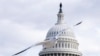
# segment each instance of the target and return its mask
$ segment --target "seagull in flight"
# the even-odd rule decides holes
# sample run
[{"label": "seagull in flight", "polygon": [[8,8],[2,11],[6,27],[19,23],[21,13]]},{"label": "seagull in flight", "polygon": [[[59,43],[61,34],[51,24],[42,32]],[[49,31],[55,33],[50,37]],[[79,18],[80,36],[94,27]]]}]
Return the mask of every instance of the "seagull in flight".
[{"label": "seagull in flight", "polygon": [[81,24],[83,22],[81,21],[76,24],[73,26],[77,26]]},{"label": "seagull in flight", "polygon": [[57,35],[56,33],[56,37],[55,35],[54,38],[52,38],[45,40],[42,42],[40,42],[34,45],[32,45],[29,47],[17,53],[16,53],[13,55],[11,56],[15,56],[18,55],[22,53],[35,46],[42,45],[46,48],[49,48],[54,46],[57,42],[58,37],[62,32],[66,30],[67,29],[62,29],[64,30],[59,31]]}]

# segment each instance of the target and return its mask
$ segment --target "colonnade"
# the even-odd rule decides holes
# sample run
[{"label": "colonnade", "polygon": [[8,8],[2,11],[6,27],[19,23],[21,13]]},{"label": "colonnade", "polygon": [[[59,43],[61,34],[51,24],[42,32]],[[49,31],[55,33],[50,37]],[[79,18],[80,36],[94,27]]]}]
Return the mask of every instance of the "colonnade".
[{"label": "colonnade", "polygon": [[81,56],[76,54],[71,54],[61,53],[53,53],[49,54],[44,54],[39,56]]},{"label": "colonnade", "polygon": [[78,49],[78,45],[79,44],[75,43],[63,42],[59,42],[61,43],[57,43],[53,48],[71,48]]}]

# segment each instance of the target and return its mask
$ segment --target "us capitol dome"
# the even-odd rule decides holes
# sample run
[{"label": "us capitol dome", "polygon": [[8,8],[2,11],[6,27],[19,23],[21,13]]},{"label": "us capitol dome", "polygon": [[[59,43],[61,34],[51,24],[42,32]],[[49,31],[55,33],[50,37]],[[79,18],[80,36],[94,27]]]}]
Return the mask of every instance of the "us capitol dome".
[{"label": "us capitol dome", "polygon": [[55,38],[53,37],[57,35],[56,34],[60,33],[58,32],[64,29],[67,29],[64,31],[59,35],[57,40],[59,40],[57,42],[53,47],[47,48],[43,46],[43,48],[41,52],[40,50],[39,56],[82,56],[82,54],[78,49],[79,44],[75,37],[74,33],[71,28],[67,26],[67,25],[64,21],[64,16],[62,10],[62,5],[60,2],[60,8],[58,13],[57,16],[58,17],[57,22],[48,32],[45,40],[52,38]]}]

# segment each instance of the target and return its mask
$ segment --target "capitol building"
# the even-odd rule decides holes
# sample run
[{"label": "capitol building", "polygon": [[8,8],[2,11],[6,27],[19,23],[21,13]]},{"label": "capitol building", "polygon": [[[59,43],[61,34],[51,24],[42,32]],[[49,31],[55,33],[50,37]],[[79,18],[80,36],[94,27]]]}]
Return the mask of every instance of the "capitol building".
[{"label": "capitol building", "polygon": [[73,31],[72,30],[64,21],[64,15],[62,9],[62,3],[60,3],[60,7],[59,11],[57,15],[58,19],[57,17],[57,21],[53,27],[51,28],[50,29],[48,32],[45,40],[52,38],[55,36],[56,36],[56,34],[60,33],[58,32],[64,29],[68,29],[62,32],[61,33],[59,36],[56,37],[58,37],[57,42],[55,45],[49,48],[47,48],[44,46],[42,47],[44,48],[40,51],[39,56],[82,56],[82,54],[78,49],[79,44],[78,41],[77,41]]}]

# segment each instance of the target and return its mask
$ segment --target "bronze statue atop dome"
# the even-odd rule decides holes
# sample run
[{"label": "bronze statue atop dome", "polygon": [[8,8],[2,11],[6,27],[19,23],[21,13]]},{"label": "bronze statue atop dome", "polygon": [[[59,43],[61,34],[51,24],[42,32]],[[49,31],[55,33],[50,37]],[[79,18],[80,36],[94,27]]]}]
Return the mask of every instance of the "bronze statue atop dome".
[{"label": "bronze statue atop dome", "polygon": [[59,13],[62,13],[62,3],[60,3],[60,8]]}]

